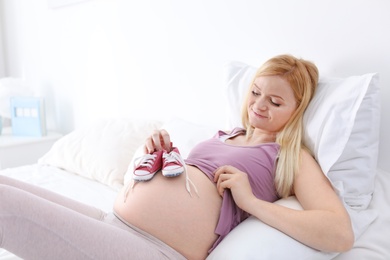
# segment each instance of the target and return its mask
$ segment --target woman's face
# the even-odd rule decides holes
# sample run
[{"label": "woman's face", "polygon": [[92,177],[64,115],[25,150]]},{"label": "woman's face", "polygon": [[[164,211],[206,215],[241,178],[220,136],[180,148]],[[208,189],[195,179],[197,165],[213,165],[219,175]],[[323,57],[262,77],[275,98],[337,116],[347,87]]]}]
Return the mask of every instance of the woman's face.
[{"label": "woman's face", "polygon": [[251,87],[251,92],[248,101],[248,115],[250,124],[255,128],[267,132],[271,134],[275,134],[283,128],[290,118],[296,109],[297,105],[292,88],[286,80],[279,76],[260,76],[255,79],[254,83]]}]

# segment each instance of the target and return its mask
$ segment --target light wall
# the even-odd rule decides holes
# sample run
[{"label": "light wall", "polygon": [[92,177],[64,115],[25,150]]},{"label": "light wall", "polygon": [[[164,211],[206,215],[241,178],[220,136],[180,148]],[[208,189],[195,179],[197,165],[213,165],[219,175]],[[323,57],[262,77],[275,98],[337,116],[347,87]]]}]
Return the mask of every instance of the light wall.
[{"label": "light wall", "polygon": [[[4,55],[3,38],[3,26],[4,24],[3,17],[4,16],[0,15],[0,78],[1,78],[5,77],[6,73],[5,72],[5,59]],[[3,12],[3,6],[1,0],[0,1],[0,14],[4,13]]]},{"label": "light wall", "polygon": [[346,76],[374,72],[380,72],[382,93],[382,115],[380,157],[379,166],[390,172],[390,160],[386,160],[390,152],[390,120],[386,114],[390,107],[390,71],[390,2],[386,0],[313,0],[279,0],[275,1],[255,0],[200,0],[194,1],[172,0],[168,1],[152,0],[91,0],[55,9],[49,8],[47,0],[1,0],[3,5],[3,35],[7,76],[20,77],[26,79],[34,90],[47,98],[49,127],[65,133],[99,117],[138,117],[164,119],[176,116],[195,122],[224,126],[226,114],[223,83],[223,64],[229,60],[237,60],[256,65],[277,54],[289,53],[314,61],[318,66],[322,76]]}]

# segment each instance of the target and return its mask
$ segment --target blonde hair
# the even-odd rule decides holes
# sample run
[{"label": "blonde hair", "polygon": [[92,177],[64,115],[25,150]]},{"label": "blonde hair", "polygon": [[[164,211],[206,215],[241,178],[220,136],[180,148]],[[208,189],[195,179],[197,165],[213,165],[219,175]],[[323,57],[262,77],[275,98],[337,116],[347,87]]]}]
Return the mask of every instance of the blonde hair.
[{"label": "blonde hair", "polygon": [[[314,63],[306,60],[300,59],[290,55],[279,55],[268,60],[258,69],[251,84],[253,85],[255,78],[262,76],[279,76],[288,81],[294,93],[297,104],[297,108],[282,130],[277,134],[276,141],[280,146],[277,166],[275,174],[275,187],[280,197],[287,197],[293,193],[293,183],[295,174],[299,167],[301,151],[304,147],[302,140],[303,132],[303,114],[314,94],[318,81],[319,74],[317,68]],[[242,109],[242,122],[247,131],[247,137],[253,135],[254,127],[249,124],[247,103],[251,90],[249,90]]]}]

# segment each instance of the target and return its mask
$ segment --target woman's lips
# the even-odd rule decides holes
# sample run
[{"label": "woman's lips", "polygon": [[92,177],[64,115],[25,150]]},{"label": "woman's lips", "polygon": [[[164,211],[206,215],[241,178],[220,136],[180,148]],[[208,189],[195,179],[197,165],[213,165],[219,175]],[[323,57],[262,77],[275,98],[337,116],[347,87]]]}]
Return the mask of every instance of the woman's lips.
[{"label": "woman's lips", "polygon": [[259,114],[252,110],[252,111],[256,117],[262,118],[266,118],[268,117],[260,114]]}]

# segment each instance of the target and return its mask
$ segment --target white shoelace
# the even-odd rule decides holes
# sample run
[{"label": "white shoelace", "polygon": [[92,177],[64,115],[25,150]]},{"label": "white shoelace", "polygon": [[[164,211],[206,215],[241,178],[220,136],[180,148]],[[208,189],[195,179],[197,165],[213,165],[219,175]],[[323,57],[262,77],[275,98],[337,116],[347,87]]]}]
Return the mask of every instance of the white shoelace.
[{"label": "white shoelace", "polygon": [[179,161],[183,167],[186,180],[186,189],[187,191],[190,195],[192,198],[191,188],[191,184],[194,189],[198,197],[199,197],[198,191],[195,185],[191,180],[188,175],[186,165],[181,155],[175,152],[172,152],[168,154],[166,152],[163,156],[163,157],[166,162],[172,162]]},{"label": "white shoelace", "polygon": [[[139,166],[144,166],[148,168],[150,168],[152,167],[157,155],[155,154],[146,154],[142,156],[135,159],[134,162],[134,168],[138,167]],[[136,167],[136,162],[141,159],[142,159],[137,166]]]},{"label": "white shoelace", "polygon": [[[139,166],[144,166],[148,168],[151,168],[155,160],[157,155],[155,154],[145,154],[141,156],[134,159],[134,169],[138,167]],[[132,189],[133,189],[137,181],[131,180],[127,186],[124,195],[124,202],[126,202],[126,199],[131,188]],[[138,161],[138,165],[137,163]],[[142,161],[139,161],[140,160]]]},{"label": "white shoelace", "polygon": [[172,162],[179,161],[183,166],[184,164],[185,166],[184,161],[180,155],[181,154],[179,154],[175,152],[172,152],[168,153],[164,153],[163,156],[164,160],[169,163],[170,162]]}]

